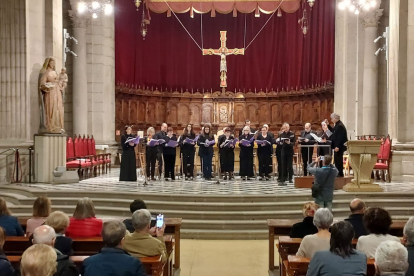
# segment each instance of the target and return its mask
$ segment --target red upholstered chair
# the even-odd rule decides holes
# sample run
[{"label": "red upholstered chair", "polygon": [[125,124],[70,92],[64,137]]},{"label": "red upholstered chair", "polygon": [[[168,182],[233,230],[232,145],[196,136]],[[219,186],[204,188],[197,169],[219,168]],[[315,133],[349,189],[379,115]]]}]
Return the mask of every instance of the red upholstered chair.
[{"label": "red upholstered chair", "polygon": [[391,154],[391,150],[392,140],[389,135],[388,135],[386,139],[383,142],[380,149],[380,153],[378,155],[378,160],[375,166],[374,165],[374,170],[380,171],[381,173],[381,179],[382,177],[385,182],[387,180],[389,183],[391,180],[391,176],[390,178],[389,170]]},{"label": "red upholstered chair", "polygon": [[95,143],[94,139],[89,137],[89,135],[88,135],[86,140],[87,146],[87,150],[89,157],[90,155],[92,159],[92,163],[94,170],[95,175],[99,174],[102,172],[103,172],[104,163],[103,158],[101,155],[98,155],[96,154]]},{"label": "red upholstered chair", "polygon": [[[102,162],[102,173],[104,168],[105,169],[105,173],[107,173],[109,168],[109,172],[111,169],[111,153],[104,153],[97,156],[99,156],[99,160]],[[94,135],[91,135],[91,139],[92,147],[96,156],[96,150],[95,146],[96,146],[95,140],[93,136]]]},{"label": "red upholstered chair", "polygon": [[84,139],[82,139],[80,135],[74,139],[74,146],[75,156],[77,159],[82,169],[81,170],[81,179],[88,177],[91,171],[92,167],[92,163],[90,159],[87,155],[86,153],[87,153],[86,147],[84,144]]}]

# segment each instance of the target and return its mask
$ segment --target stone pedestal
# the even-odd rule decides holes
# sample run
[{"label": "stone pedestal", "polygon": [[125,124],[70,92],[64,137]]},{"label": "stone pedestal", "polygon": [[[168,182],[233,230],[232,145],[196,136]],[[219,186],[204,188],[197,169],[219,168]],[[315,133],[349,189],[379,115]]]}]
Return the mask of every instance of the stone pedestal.
[{"label": "stone pedestal", "polygon": [[66,166],[66,135],[54,134],[46,134],[44,135],[34,135],[34,151],[35,173],[35,178],[37,182],[42,183],[53,183],[53,171],[59,166]]},{"label": "stone pedestal", "polygon": [[347,144],[349,156],[349,161],[353,170],[354,174],[354,179],[352,179],[352,183],[347,184],[343,188],[344,191],[351,192],[382,192],[383,190],[378,184],[374,184],[371,178],[371,174],[377,160],[377,155],[380,149],[381,141],[364,141],[358,140],[356,141],[348,141]]}]

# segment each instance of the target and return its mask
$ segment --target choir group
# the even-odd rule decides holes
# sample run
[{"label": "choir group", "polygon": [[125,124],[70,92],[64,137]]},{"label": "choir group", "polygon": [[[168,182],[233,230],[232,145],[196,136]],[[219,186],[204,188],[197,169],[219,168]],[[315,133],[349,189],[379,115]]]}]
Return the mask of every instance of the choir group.
[{"label": "choir group", "polygon": [[[213,147],[218,147],[220,171],[221,177],[225,180],[234,180],[234,147],[240,147],[240,169],[239,174],[242,180],[248,180],[254,177],[254,147],[257,143],[258,165],[260,180],[270,180],[270,175],[273,171],[272,156],[274,152],[273,144],[277,146],[275,152],[278,165],[278,179],[279,185],[286,185],[286,182],[292,183],[293,175],[293,166],[294,146],[296,142],[295,132],[290,131],[289,123],[284,123],[276,137],[269,129],[268,125],[264,125],[257,131],[250,126],[250,120],[245,120],[245,126],[240,131],[238,136],[231,133],[230,127],[225,127],[222,134],[216,140],[210,124],[205,124],[201,132],[196,136],[192,124],[188,124],[181,135],[174,134],[173,129],[163,122],[160,131],[156,133],[154,127],[149,127],[146,132],[146,136],[141,138],[131,135],[132,128],[127,126],[121,140],[123,151],[121,165],[120,181],[136,181],[136,168],[134,147],[140,143],[144,146],[146,155],[146,177],[150,180],[155,180],[155,167],[158,160],[158,171],[161,176],[164,167],[164,180],[175,180],[176,147],[180,147],[181,172],[186,180],[194,180],[194,162],[197,144],[204,180],[212,180],[212,162],[214,151]],[[298,138],[305,176],[307,174],[306,166],[312,162],[312,157],[315,144],[318,145],[317,156],[331,155],[333,147],[332,139],[336,129],[331,127],[326,120],[321,123],[322,130],[318,133],[311,130],[311,124],[307,123]],[[335,145],[335,156],[339,150]]]}]

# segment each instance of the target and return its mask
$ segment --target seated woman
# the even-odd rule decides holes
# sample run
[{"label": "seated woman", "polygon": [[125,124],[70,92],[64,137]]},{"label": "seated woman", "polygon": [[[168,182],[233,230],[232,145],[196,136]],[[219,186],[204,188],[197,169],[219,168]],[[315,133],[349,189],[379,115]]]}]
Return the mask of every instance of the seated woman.
[{"label": "seated woman", "polygon": [[316,211],[313,221],[314,225],[318,228],[318,233],[312,235],[308,235],[303,238],[296,256],[311,258],[314,256],[315,252],[325,250],[329,250],[330,246],[330,241],[331,235],[329,231],[329,228],[333,221],[333,216],[329,209],[325,208],[321,208]]},{"label": "seated woman", "polygon": [[27,221],[26,236],[30,236],[36,228],[44,224],[44,223],[51,212],[51,202],[49,198],[42,196],[43,197],[38,197],[35,201],[33,207],[33,218],[32,218]]},{"label": "seated woman", "polygon": [[79,199],[75,210],[73,215],[70,219],[69,225],[66,231],[66,235],[73,238],[84,237],[97,237],[101,236],[101,233],[103,224],[102,220],[95,217],[95,211],[93,203],[91,199],[84,197],[86,198]]},{"label": "seated woman", "polygon": [[354,236],[354,230],[352,225],[346,221],[342,221],[334,224],[331,228],[330,250],[326,251],[320,251],[316,252],[310,262],[309,267],[307,272],[307,276],[334,276],[351,275],[356,276],[361,275],[366,275],[367,267],[367,257],[363,253],[353,249],[352,246],[352,240]]},{"label": "seated woman", "polygon": [[7,236],[24,236],[24,232],[21,226],[16,217],[12,216],[10,211],[7,207],[6,202],[3,198],[0,197],[0,226],[4,229]]},{"label": "seated woman", "polygon": [[369,208],[364,215],[364,222],[367,229],[370,233],[369,235],[359,237],[357,244],[356,249],[366,254],[368,258],[375,258],[375,253],[377,248],[383,241],[387,241],[389,240],[393,241],[400,242],[399,238],[388,234],[390,227],[392,223],[392,219],[387,211],[381,208]]},{"label": "seated woman", "polygon": [[297,223],[293,225],[292,229],[289,235],[292,238],[303,238],[308,235],[315,234],[319,231],[318,230],[314,224],[313,222],[314,218],[314,215],[319,206],[313,202],[308,202],[303,205],[302,210],[304,218],[302,222]]},{"label": "seated woman", "polygon": [[50,214],[45,223],[47,225],[51,227],[55,230],[56,236],[55,243],[54,247],[59,250],[63,254],[69,256],[73,256],[72,244],[73,240],[65,235],[66,230],[69,225],[69,217],[64,213],[60,211],[55,211]]},{"label": "seated woman", "polygon": [[5,243],[6,235],[4,230],[1,226],[0,228],[0,275],[3,276],[13,276],[15,275],[15,271],[11,264],[4,253],[3,252],[3,247]]}]

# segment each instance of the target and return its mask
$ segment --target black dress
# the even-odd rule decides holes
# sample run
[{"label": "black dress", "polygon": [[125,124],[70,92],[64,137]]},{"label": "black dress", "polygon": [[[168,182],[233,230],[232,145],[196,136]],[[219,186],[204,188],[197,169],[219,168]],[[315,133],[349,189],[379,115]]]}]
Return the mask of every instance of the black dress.
[{"label": "black dress", "polygon": [[[220,162],[221,172],[233,172],[234,170],[234,147],[225,147],[221,148],[220,145],[227,140],[226,136],[225,135],[221,135],[218,139],[218,143],[220,158]],[[234,138],[233,136],[229,136],[228,140],[233,140]]]},{"label": "black dress", "polygon": [[269,177],[269,174],[273,172],[272,163],[273,143],[273,139],[271,135],[267,134],[267,136],[263,138],[262,134],[257,135],[257,140],[265,140],[269,142],[270,142],[270,144],[266,143],[265,146],[259,145],[258,146],[257,153],[259,161],[259,175],[262,176]]},{"label": "black dress", "polygon": [[214,140],[214,136],[208,136],[200,135],[200,137],[197,142],[197,143],[199,147],[199,156],[201,157],[202,161],[202,167],[203,175],[206,180],[210,180],[212,176],[212,160],[214,153],[213,145],[208,146],[207,148],[205,144],[204,144],[207,140],[211,141]]},{"label": "black dress", "polygon": [[[249,144],[251,145],[250,147],[246,146],[243,146],[239,141],[240,153],[240,157],[239,155],[240,163],[240,170],[239,175],[243,177],[245,176],[249,177],[253,177],[254,176],[253,165],[253,158],[254,141],[253,141]],[[244,135],[244,134],[239,137],[240,142],[242,139],[246,140],[250,140],[254,135],[252,134]]]},{"label": "black dress", "polygon": [[[165,143],[163,145],[165,148],[163,150],[163,155],[165,167],[165,178],[170,178],[175,181],[175,168],[176,152],[176,148],[174,147],[165,147]],[[166,142],[166,145],[170,140],[177,141],[177,138],[174,134],[171,138],[167,136],[163,137]]]},{"label": "black dress", "polygon": [[184,143],[185,139],[187,138],[191,139],[195,139],[195,134],[191,134],[187,135],[183,135],[182,134],[180,143],[181,145],[181,152],[183,160],[183,172],[186,177],[193,177],[194,171],[194,165],[195,149],[195,145],[193,145],[189,143]]},{"label": "black dress", "polygon": [[134,149],[136,145],[132,146],[129,145],[129,143],[124,144],[128,138],[133,137],[135,136],[131,135],[125,134],[121,137],[121,141],[122,149],[123,149],[121,162],[120,169],[120,174],[119,181],[137,181],[136,164],[136,158]]}]

